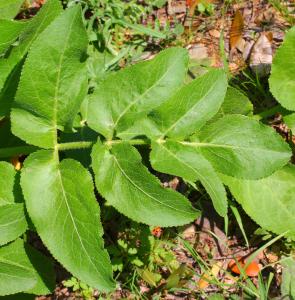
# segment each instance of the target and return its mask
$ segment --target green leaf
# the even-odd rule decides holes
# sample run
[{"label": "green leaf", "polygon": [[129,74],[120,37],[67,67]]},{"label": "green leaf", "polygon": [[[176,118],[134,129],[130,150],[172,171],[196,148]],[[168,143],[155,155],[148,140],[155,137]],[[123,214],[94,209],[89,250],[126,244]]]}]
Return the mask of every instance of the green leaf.
[{"label": "green leaf", "polygon": [[12,19],[16,16],[20,9],[22,4],[23,4],[24,0],[0,0],[0,19]]},{"label": "green leaf", "polygon": [[199,148],[200,152],[209,160],[217,171],[231,176],[248,179],[256,179],[268,176],[278,169],[285,165],[289,161],[291,153],[288,144],[284,142],[281,136],[271,128],[253,119],[240,115],[228,115],[203,128],[199,136],[200,141],[189,145]]},{"label": "green leaf", "polygon": [[1,20],[0,18],[0,30],[1,34],[0,39],[0,55],[4,53],[11,44],[14,43],[17,38],[24,29],[27,24],[28,23],[9,20]]},{"label": "green leaf", "polygon": [[179,48],[170,48],[160,53],[152,60],[139,63],[112,74],[107,77],[98,87],[91,98],[89,105],[88,122],[89,126],[106,137],[111,137],[115,132],[120,132],[131,126],[136,119],[158,106],[175,92],[184,81],[185,74],[187,70],[188,59],[188,55],[186,50]]},{"label": "green leaf", "polygon": [[17,91],[21,74],[22,69],[24,61],[24,59],[23,59],[16,65],[9,75],[6,81],[6,83],[2,90],[0,94],[0,119],[1,119],[9,115],[13,101],[14,101],[15,95]]},{"label": "green leaf", "polygon": [[14,240],[18,237],[25,232],[28,226],[27,225],[24,209],[24,204],[11,204],[9,205],[5,205],[0,207],[0,246]]},{"label": "green leaf", "polygon": [[283,116],[284,123],[285,122],[288,127],[292,132],[294,135],[295,131],[295,113],[290,114],[285,116]]},{"label": "green leaf", "polygon": [[210,121],[210,123],[219,119],[226,115],[233,114],[239,114],[247,116],[252,116],[253,114],[253,105],[245,95],[235,88],[229,86],[226,93],[224,100],[218,112]]},{"label": "green leaf", "polygon": [[6,246],[0,248],[0,283],[0,296],[8,295],[25,291],[33,287],[37,283],[37,279],[28,259],[25,251],[23,242],[22,240],[18,240],[13,243]]},{"label": "green leaf", "polygon": [[13,165],[2,161],[0,164],[0,207],[4,205],[12,204],[15,202],[14,197],[13,191],[14,189],[15,176],[16,172],[15,171]]},{"label": "green leaf", "polygon": [[1,271],[0,278],[1,282],[0,289],[0,295],[6,295],[21,292],[25,292],[37,294],[46,294],[51,293],[55,285],[55,279],[53,266],[53,262],[38,251],[23,242],[23,240],[19,239],[14,242],[6,246],[0,248],[0,261]]},{"label": "green leaf", "polygon": [[269,79],[270,89],[274,96],[282,106],[290,110],[295,110],[295,80],[294,76],[295,70],[295,63],[294,59],[295,55],[295,26],[289,30],[285,36],[285,39],[283,43],[277,51],[275,57],[273,61],[271,75]]},{"label": "green leaf", "polygon": [[[100,210],[95,198],[92,179],[89,173],[76,161],[70,159],[66,159],[59,163],[54,158],[54,152],[49,150],[41,150],[32,154],[26,159],[21,178],[21,183],[25,199],[28,212],[42,240],[57,260],[58,260],[75,276],[89,285],[103,291],[111,291],[114,287],[111,264],[107,253],[103,248],[103,241],[102,237],[103,231],[100,219]],[[40,195],[42,195],[42,201],[40,201]]]},{"label": "green leaf", "polygon": [[158,127],[162,133],[162,137],[166,136],[178,138],[184,138],[200,129],[201,127],[217,113],[224,99],[227,87],[227,80],[226,75],[223,70],[212,70],[191,82],[182,88],[166,101],[158,108],[151,113],[150,116],[158,126]]},{"label": "green leaf", "polygon": [[259,180],[241,180],[226,176],[221,177],[224,183],[229,186],[231,192],[237,201],[240,203],[247,214],[264,229],[269,230],[277,234],[281,234],[287,231],[286,236],[295,240],[295,221],[294,217],[295,211],[295,199],[294,195],[295,181],[295,166],[291,165],[287,165],[270,176]]},{"label": "green leaf", "polygon": [[[36,37],[49,25],[62,10],[60,1],[56,0],[48,0],[38,13],[33,19],[29,21],[25,29],[21,34],[19,38],[19,45],[12,48],[7,58],[0,59],[0,91],[4,84],[6,79],[11,72],[14,68],[24,57],[28,51]],[[8,0],[1,0],[6,2]]]},{"label": "green leaf", "polygon": [[198,180],[202,183],[212,200],[216,210],[221,216],[225,216],[227,212],[227,199],[224,187],[221,181],[210,163],[200,154],[193,148],[176,142],[168,141],[164,143],[152,143],[151,162],[154,169],[158,171],[182,177],[186,180],[194,182]]},{"label": "green leaf", "polygon": [[54,264],[52,259],[47,257],[29,245],[25,243],[25,248],[28,259],[37,279],[37,282],[32,289],[26,290],[27,293],[39,295],[45,295],[51,293],[54,289],[56,284],[55,279],[55,275]]},{"label": "green leaf", "polygon": [[281,291],[282,299],[286,299],[286,300],[295,298],[295,262],[293,258],[291,257],[285,258],[287,257],[283,258],[282,263],[281,263],[283,268],[282,275]]},{"label": "green leaf", "polygon": [[85,58],[88,43],[87,38],[87,34],[83,25],[80,6],[76,6],[67,10],[47,27],[39,36],[32,46],[24,66],[19,88],[15,98],[16,106],[12,111],[12,129],[13,133],[22,139],[31,144],[45,148],[53,148],[57,142],[57,129],[71,128],[76,114],[79,110],[81,103],[87,92],[87,72]]},{"label": "green leaf", "polygon": [[99,142],[93,147],[92,158],[92,166],[95,173],[95,181],[98,190],[110,205],[114,206],[117,210],[135,221],[157,226],[176,226],[185,224],[194,220],[200,213],[194,209],[186,198],[180,194],[170,189],[164,189],[157,178],[148,172],[147,168],[142,164],[140,155],[135,148],[127,144],[121,144],[113,145],[111,149]]}]

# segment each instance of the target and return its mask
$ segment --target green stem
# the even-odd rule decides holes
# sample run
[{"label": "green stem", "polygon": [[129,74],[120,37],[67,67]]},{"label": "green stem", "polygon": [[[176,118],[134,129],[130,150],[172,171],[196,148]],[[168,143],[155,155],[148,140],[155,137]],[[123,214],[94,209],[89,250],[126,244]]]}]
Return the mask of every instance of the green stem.
[{"label": "green stem", "polygon": [[26,155],[31,153],[39,149],[38,147],[32,146],[19,146],[17,147],[12,147],[4,148],[0,148],[0,158],[6,158],[15,156],[20,155]]},{"label": "green stem", "polygon": [[[16,147],[0,148],[0,158],[7,158],[19,155],[27,155],[33,152],[34,152],[40,148],[33,146],[18,146],[20,147]],[[73,150],[78,149],[84,149],[91,148],[96,141],[81,141],[79,142],[73,142],[57,144],[56,146],[56,150],[61,151]],[[104,144],[111,146],[117,144],[123,143],[127,143],[131,145],[149,145],[150,141],[146,139],[135,139],[131,140],[115,140],[105,141]]]},{"label": "green stem", "polygon": [[82,141],[78,142],[73,142],[57,144],[57,146],[56,148],[60,151],[73,150],[78,149],[82,149],[89,148],[96,142],[94,141]]}]

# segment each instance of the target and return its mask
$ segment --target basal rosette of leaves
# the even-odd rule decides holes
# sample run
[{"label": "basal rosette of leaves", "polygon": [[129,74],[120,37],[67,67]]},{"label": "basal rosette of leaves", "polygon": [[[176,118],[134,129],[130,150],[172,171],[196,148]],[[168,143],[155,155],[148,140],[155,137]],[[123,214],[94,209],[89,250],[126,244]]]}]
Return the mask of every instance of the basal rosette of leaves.
[{"label": "basal rosette of leaves", "polygon": [[59,0],[48,0],[38,14],[20,32],[13,31],[12,37],[19,36],[20,43],[13,47],[0,59],[0,63],[6,66],[0,100],[5,125],[11,123],[11,129],[7,126],[0,127],[0,137],[4,142],[0,147],[0,157],[7,158],[20,154],[28,154],[20,178],[8,162],[0,162],[0,262],[1,266],[0,285],[0,296],[22,292],[40,294],[47,294],[52,288],[52,262],[26,244],[22,238],[32,222],[41,239],[53,256],[72,274],[90,286],[105,292],[115,289],[110,258],[104,246],[99,204],[94,191],[95,187],[106,202],[131,219],[154,226],[178,226],[192,222],[200,215],[200,211],[192,206],[189,200],[178,192],[163,187],[159,180],[143,162],[140,146],[150,149],[150,162],[154,170],[178,176],[189,182],[200,181],[211,198],[216,211],[222,216],[227,215],[227,201],[226,192],[218,173],[250,180],[266,177],[287,164],[291,155],[289,147],[275,131],[251,118],[251,106],[246,98],[233,88],[228,88],[225,72],[219,69],[213,69],[188,84],[184,84],[188,63],[187,51],[180,48],[172,48],[162,51],[152,60],[139,63],[107,76],[97,87],[93,93],[89,94],[88,61],[88,42],[79,4],[64,11],[59,7]]}]

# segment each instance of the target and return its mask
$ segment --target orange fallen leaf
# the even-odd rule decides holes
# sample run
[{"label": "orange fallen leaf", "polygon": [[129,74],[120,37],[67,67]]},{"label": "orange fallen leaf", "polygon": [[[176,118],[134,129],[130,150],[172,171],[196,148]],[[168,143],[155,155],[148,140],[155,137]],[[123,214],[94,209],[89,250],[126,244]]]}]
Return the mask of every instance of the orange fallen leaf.
[{"label": "orange fallen leaf", "polygon": [[237,10],[234,16],[234,17],[230,30],[230,48],[232,49],[236,48],[240,41],[241,41],[244,27],[244,20],[242,15],[240,11],[238,10]]},{"label": "orange fallen leaf", "polygon": [[[235,259],[231,261],[228,266],[231,271],[236,274],[241,274],[241,273],[240,269],[244,269],[247,263],[246,262],[243,258],[238,258],[236,263]],[[244,270],[246,275],[250,277],[256,277],[260,271],[260,268],[258,263],[254,261],[251,261],[247,266],[245,270]]]}]

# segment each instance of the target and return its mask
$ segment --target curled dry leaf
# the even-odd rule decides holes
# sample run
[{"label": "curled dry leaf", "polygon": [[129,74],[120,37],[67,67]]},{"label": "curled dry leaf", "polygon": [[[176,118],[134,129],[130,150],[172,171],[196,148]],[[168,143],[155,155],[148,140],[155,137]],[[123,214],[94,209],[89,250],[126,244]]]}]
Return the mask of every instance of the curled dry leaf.
[{"label": "curled dry leaf", "polygon": [[237,47],[242,40],[242,36],[244,27],[244,20],[242,15],[240,11],[238,9],[235,13],[234,17],[230,30],[230,48],[233,49]]}]

